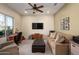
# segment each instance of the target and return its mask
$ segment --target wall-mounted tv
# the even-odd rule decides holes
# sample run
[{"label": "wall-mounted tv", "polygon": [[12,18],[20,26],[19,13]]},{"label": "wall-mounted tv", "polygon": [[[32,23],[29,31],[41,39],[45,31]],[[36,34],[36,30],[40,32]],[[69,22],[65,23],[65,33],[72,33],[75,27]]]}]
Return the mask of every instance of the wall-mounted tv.
[{"label": "wall-mounted tv", "polygon": [[43,29],[43,23],[32,23],[32,29]]}]

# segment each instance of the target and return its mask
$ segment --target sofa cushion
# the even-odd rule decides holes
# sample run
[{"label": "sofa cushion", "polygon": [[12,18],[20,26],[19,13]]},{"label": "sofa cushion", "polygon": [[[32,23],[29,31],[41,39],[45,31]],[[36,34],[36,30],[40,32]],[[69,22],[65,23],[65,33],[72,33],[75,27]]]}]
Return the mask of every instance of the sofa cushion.
[{"label": "sofa cushion", "polygon": [[56,32],[54,33],[50,33],[50,36],[48,36],[52,39],[55,39],[56,37]]},{"label": "sofa cushion", "polygon": [[65,39],[63,35],[59,33],[58,33],[56,37],[55,42],[59,42],[60,43],[64,41]]},{"label": "sofa cushion", "polygon": [[74,35],[62,33],[64,37],[68,40],[72,40],[73,36]]}]

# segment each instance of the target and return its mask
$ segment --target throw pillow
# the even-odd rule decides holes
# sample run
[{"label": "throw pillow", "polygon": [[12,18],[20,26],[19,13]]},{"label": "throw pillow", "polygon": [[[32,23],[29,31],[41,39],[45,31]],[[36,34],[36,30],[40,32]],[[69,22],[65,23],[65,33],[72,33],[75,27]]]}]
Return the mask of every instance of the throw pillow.
[{"label": "throw pillow", "polygon": [[64,41],[65,40],[63,35],[62,34],[58,34],[56,39],[55,42],[59,42],[60,43]]},{"label": "throw pillow", "polygon": [[55,31],[54,39],[56,39],[57,35],[57,33]]},{"label": "throw pillow", "polygon": [[55,39],[56,33],[50,33],[50,36],[48,37]]},{"label": "throw pillow", "polygon": [[61,43],[69,43],[69,41],[65,36],[64,38],[65,40]]}]

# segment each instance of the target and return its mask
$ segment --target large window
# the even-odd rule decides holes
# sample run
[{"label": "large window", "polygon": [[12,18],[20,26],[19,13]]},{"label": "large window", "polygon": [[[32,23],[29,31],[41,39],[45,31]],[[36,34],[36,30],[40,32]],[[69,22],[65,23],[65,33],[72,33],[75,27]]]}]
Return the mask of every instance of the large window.
[{"label": "large window", "polygon": [[5,16],[1,14],[0,15],[0,37],[4,37],[5,35]]},{"label": "large window", "polygon": [[0,14],[0,37],[8,36],[12,34],[13,32],[13,18],[11,16],[3,15],[5,14]]},{"label": "large window", "polygon": [[9,16],[6,16],[6,35],[11,35],[13,32],[13,18]]}]

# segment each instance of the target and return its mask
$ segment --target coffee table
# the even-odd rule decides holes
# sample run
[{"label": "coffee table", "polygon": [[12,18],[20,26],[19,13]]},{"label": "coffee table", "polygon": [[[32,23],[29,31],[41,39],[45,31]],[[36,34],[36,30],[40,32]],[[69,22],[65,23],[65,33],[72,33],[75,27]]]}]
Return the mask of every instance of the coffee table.
[{"label": "coffee table", "polygon": [[32,45],[32,53],[39,52],[45,53],[45,43],[43,39],[35,39],[35,40]]}]

